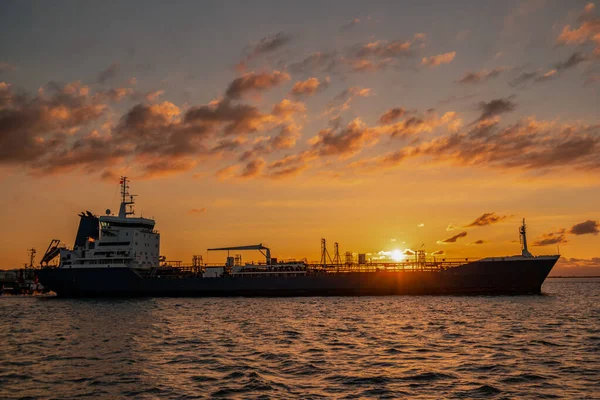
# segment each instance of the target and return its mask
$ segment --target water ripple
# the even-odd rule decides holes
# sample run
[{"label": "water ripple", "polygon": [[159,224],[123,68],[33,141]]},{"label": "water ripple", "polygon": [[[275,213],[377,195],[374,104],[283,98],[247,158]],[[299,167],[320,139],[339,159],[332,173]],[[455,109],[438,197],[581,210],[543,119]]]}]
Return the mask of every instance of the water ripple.
[{"label": "water ripple", "polygon": [[61,397],[66,399],[85,398],[149,398],[174,399],[229,398],[274,399],[373,398],[592,398],[600,392],[600,314],[598,306],[600,279],[551,279],[544,285],[544,296],[497,297],[425,296],[266,299],[254,298],[67,300],[52,298],[0,298],[0,338],[0,399]]}]

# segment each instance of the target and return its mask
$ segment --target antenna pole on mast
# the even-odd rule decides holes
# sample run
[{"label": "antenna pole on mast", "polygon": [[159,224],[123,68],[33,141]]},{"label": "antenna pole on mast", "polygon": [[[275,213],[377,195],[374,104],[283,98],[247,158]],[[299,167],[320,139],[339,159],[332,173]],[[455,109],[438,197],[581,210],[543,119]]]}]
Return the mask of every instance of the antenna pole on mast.
[{"label": "antenna pole on mast", "polygon": [[526,229],[525,218],[523,218],[522,226],[521,226],[519,230],[522,247],[522,256],[527,257],[532,257],[532,254],[528,251],[526,233]]},{"label": "antenna pole on mast", "polygon": [[[134,201],[134,197],[137,195],[130,195],[128,190],[129,190],[128,180],[126,176],[121,176],[120,182],[121,186],[121,203],[119,213],[119,218],[125,218],[129,215],[133,215],[134,213],[133,207]],[[129,211],[127,210],[127,206],[129,206]],[[128,198],[129,196],[129,202]]]}]

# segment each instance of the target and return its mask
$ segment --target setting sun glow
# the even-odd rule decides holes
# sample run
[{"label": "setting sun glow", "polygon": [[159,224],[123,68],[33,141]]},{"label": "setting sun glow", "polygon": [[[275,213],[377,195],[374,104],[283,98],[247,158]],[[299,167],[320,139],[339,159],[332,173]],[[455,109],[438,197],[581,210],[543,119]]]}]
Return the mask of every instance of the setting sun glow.
[{"label": "setting sun glow", "polygon": [[402,251],[396,249],[392,251],[390,256],[394,261],[399,262],[404,260],[405,258],[405,256]]}]

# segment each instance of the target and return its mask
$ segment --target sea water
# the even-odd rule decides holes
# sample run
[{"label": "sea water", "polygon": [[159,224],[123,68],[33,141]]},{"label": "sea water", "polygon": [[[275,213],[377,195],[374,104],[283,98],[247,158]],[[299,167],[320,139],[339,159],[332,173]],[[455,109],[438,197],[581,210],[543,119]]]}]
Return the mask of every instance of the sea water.
[{"label": "sea water", "polygon": [[224,397],[278,399],[301,398],[600,398],[600,278],[572,279],[548,279],[543,287],[543,295],[523,296],[398,296],[372,297],[78,299],[22,297],[0,297],[0,398],[138,398],[183,399]]}]

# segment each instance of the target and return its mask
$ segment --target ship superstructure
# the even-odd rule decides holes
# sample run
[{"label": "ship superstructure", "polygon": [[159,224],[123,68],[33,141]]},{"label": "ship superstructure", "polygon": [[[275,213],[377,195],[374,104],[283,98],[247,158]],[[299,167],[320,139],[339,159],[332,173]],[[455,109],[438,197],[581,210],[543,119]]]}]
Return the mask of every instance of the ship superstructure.
[{"label": "ship superstructure", "polygon": [[154,228],[156,222],[152,219],[136,216],[133,208],[135,195],[129,195],[129,183],[127,177],[122,177],[120,182],[121,186],[121,202],[118,215],[112,215],[110,209],[106,209],[106,215],[97,217],[89,212],[80,214],[80,224],[73,249],[59,248],[60,261],[59,268],[112,268],[125,267],[140,270],[149,270],[159,266],[160,243],[160,235]]},{"label": "ship superstructure", "polygon": [[[73,248],[59,247],[60,241],[53,239],[42,259],[42,268],[38,272],[41,283],[61,296],[289,296],[310,295],[379,295],[402,294],[523,294],[540,293],[542,284],[558,259],[559,255],[533,256],[527,249],[526,228],[524,219],[519,231],[522,247],[521,255],[504,257],[451,260],[445,258],[428,260],[423,250],[418,250],[413,259],[397,262],[367,261],[364,254],[359,254],[357,261],[347,254],[345,261],[341,260],[336,242],[336,255],[333,261],[328,255],[323,238],[321,262],[310,263],[296,260],[281,261],[271,256],[271,250],[262,244],[255,245],[212,248],[208,251],[227,251],[226,263],[204,264],[201,256],[194,256],[192,265],[183,265],[179,262],[167,262],[160,254],[160,235],[155,229],[155,220],[136,216],[133,209],[135,195],[129,195],[128,177],[121,177],[121,202],[118,215],[113,215],[106,209],[106,215],[98,217],[89,212],[80,214],[80,223]],[[243,263],[240,255],[230,256],[230,251],[244,251],[259,250],[264,256],[264,262]],[[58,255],[61,259],[57,265],[49,265]]]}]

